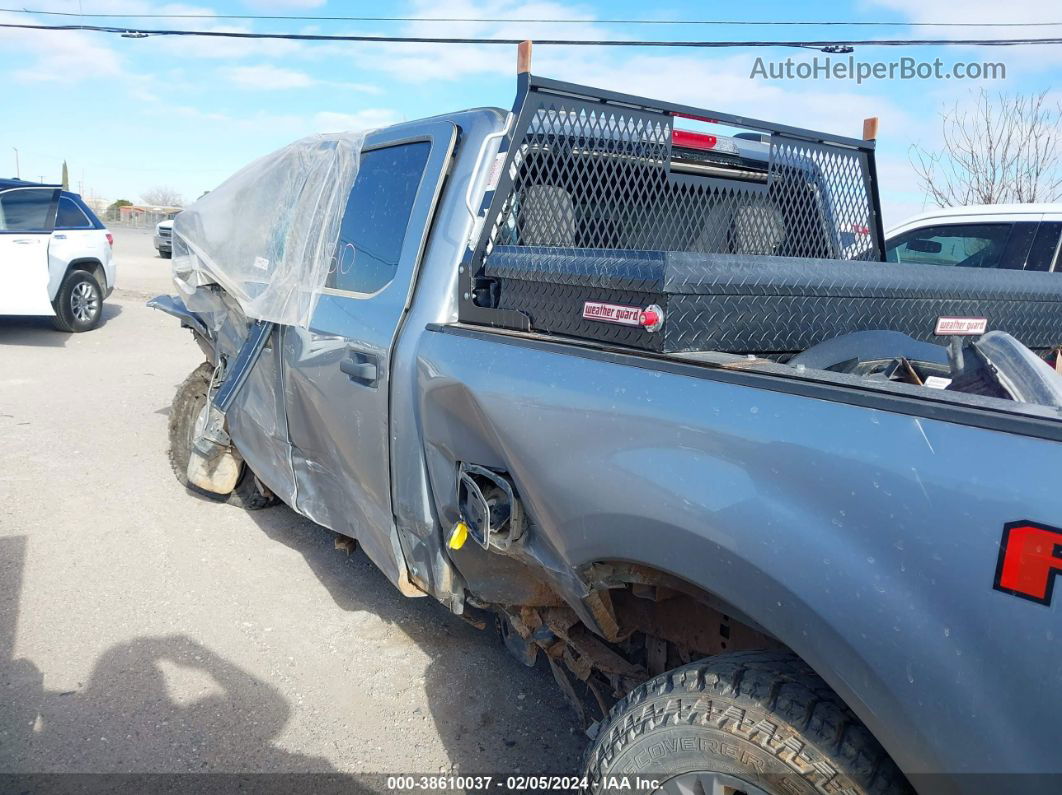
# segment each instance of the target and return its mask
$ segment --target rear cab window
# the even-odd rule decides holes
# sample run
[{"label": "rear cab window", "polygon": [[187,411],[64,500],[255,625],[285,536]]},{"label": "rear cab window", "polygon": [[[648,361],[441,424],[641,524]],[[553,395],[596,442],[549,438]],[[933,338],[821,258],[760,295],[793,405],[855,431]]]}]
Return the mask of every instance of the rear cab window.
[{"label": "rear cab window", "polygon": [[48,188],[14,188],[0,193],[0,233],[22,233],[33,232],[42,233],[52,231],[55,217],[55,190]]}]

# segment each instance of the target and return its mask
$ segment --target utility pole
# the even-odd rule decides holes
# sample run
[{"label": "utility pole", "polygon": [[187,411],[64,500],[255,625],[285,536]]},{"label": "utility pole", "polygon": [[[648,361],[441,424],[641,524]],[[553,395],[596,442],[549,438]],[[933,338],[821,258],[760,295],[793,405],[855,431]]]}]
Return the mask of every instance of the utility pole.
[{"label": "utility pole", "polygon": [[12,147],[15,153],[16,169],[16,179],[20,179],[19,153],[17,147]]}]

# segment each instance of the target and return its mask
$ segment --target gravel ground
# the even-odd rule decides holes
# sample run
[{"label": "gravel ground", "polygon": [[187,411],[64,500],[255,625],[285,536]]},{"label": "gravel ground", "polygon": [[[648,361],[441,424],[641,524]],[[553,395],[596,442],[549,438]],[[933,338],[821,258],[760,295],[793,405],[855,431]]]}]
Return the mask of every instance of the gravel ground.
[{"label": "gravel ground", "polygon": [[189,772],[502,773],[575,772],[585,743],[547,670],[525,668],[506,654],[491,632],[477,631],[430,599],[404,599],[359,551],[349,556],[334,549],[334,536],[282,506],[253,514],[193,497],[179,486],[169,470],[165,454],[167,415],[175,387],[202,359],[194,340],[174,320],[144,307],[144,298],[170,290],[169,261],[155,257],[149,233],[117,229],[118,289],[105,305],[105,322],[94,332],[68,336],[52,330],[47,320],[0,318],[0,772]]}]

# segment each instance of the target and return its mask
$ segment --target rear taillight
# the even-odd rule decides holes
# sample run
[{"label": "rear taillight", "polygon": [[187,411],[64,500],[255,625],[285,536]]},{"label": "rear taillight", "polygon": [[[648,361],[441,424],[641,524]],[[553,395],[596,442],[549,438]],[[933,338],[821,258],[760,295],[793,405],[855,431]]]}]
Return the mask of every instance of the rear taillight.
[{"label": "rear taillight", "polygon": [[108,232],[106,234],[106,238],[109,245],[113,247],[113,237],[112,233]]},{"label": "rear taillight", "polygon": [[714,149],[718,143],[718,136],[699,133],[678,129],[674,129],[672,135],[672,142],[674,146],[693,149],[708,150]]},{"label": "rear taillight", "polygon": [[733,139],[726,136],[719,136],[711,134],[682,130],[675,128],[672,132],[672,145],[675,147],[703,151],[712,151],[730,154],[738,154],[739,150]]}]

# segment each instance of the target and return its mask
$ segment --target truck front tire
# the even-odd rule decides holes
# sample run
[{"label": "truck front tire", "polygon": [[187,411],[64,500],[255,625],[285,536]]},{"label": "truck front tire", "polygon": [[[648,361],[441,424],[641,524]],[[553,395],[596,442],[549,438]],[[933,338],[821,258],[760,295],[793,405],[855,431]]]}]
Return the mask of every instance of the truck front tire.
[{"label": "truck front tire", "polygon": [[592,792],[603,792],[621,776],[656,780],[658,792],[702,791],[771,795],[813,794],[829,791],[858,793],[862,795],[907,795],[911,790],[906,780],[878,742],[823,680],[798,658],[788,652],[758,651],[723,654],[664,673],[636,688],[612,708],[587,752],[586,771]]},{"label": "truck front tire", "polygon": [[278,501],[276,497],[260,488],[253,473],[245,462],[235,489],[227,495],[216,494],[199,488],[188,482],[187,471],[196,420],[206,403],[213,371],[212,365],[205,361],[189,375],[179,387],[172,403],[169,418],[169,458],[172,469],[178,481],[189,490],[213,500],[224,502],[249,510],[257,510],[275,505]]}]

